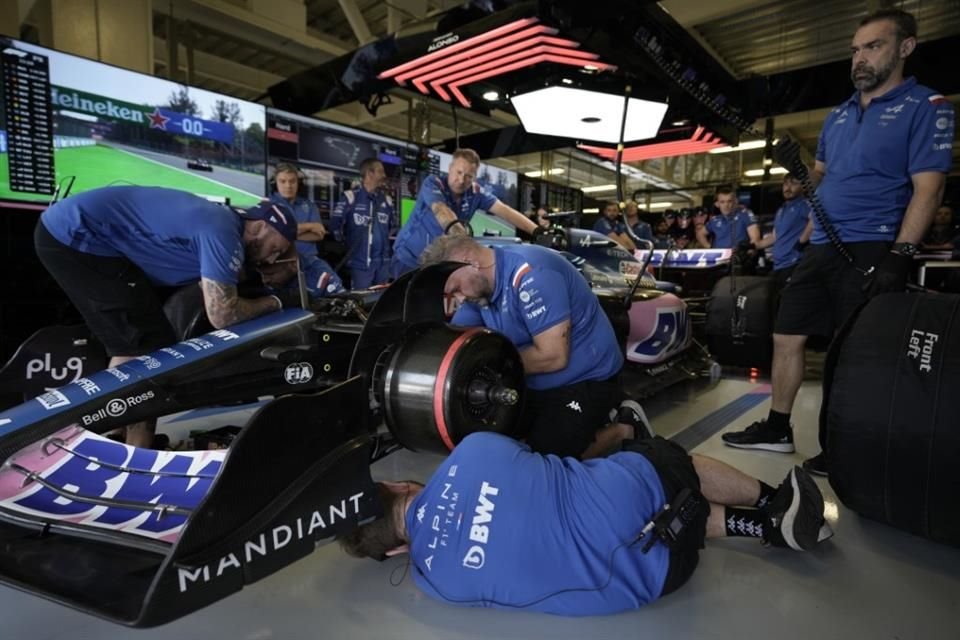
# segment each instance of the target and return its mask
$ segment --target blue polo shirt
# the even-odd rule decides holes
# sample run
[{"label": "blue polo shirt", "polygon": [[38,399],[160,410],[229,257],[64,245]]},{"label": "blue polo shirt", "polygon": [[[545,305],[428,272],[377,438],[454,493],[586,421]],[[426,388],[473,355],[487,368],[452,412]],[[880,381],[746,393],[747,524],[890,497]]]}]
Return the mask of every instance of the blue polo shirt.
[{"label": "blue polo shirt", "polygon": [[[954,111],[952,105],[941,95],[910,78],[882,96],[873,99],[865,110],[861,109],[859,91],[831,112],[826,118],[819,138],[816,159],[825,164],[826,172],[816,191],[829,217],[844,242],[894,241],[913,190],[911,176],[923,172],[949,172],[952,162],[952,145],[954,137]],[[829,241],[816,219],[811,243],[823,244]]]},{"label": "blue polo shirt", "polygon": [[[316,242],[297,241],[296,245],[300,260],[300,267],[304,274],[304,281],[309,294],[313,298],[328,296],[343,291],[342,281],[332,266],[320,257],[317,247]],[[321,222],[320,214],[315,203],[299,196],[290,201],[276,192],[269,197],[271,201],[287,205],[293,212],[298,223]],[[297,286],[295,282],[291,282],[290,288]]]},{"label": "blue polo shirt", "polygon": [[653,239],[653,235],[651,225],[641,220],[631,225],[632,232],[639,238],[652,241]]},{"label": "blue polo shirt", "polygon": [[735,248],[742,242],[750,240],[747,230],[749,226],[757,224],[755,216],[751,209],[739,208],[728,216],[722,214],[714,215],[705,224],[707,230],[713,237],[711,248]]},{"label": "blue polo shirt", "polygon": [[806,199],[798,197],[786,202],[777,210],[774,220],[775,240],[772,251],[774,270],[786,269],[794,265],[800,260],[801,252],[799,246],[799,240],[805,228],[810,217],[810,206]]},{"label": "blue polo shirt", "polygon": [[564,369],[554,372],[528,375],[526,379],[529,388],[540,390],[556,388],[587,380],[606,380],[619,372],[623,364],[623,351],[617,340],[610,322],[584,277],[560,253],[535,245],[515,245],[495,248],[495,288],[487,308],[468,302],[461,305],[452,320],[452,324],[464,326],[483,326],[504,334],[519,350],[531,346],[535,336],[566,320],[571,321],[570,354],[568,364]]},{"label": "blue polo shirt", "polygon": [[618,219],[613,221],[612,221],[601,215],[595,223],[592,229],[608,237],[612,233],[622,234],[626,233],[626,228],[623,222]]},{"label": "blue polo shirt", "polygon": [[441,465],[407,510],[406,521],[415,584],[429,596],[447,603],[467,606],[533,610],[569,616],[604,615],[637,608],[660,597],[668,568],[668,549],[658,542],[645,554],[641,553],[642,543],[630,544],[665,502],[664,490],[652,465],[640,454],[625,452],[586,461],[532,453],[527,446],[499,434],[481,432],[468,435]]},{"label": "blue polo shirt", "polygon": [[432,205],[439,202],[446,204],[456,215],[459,220],[469,221],[477,210],[489,211],[498,201],[496,197],[482,189],[476,181],[459,199],[451,192],[446,179],[431,175],[426,178],[419,191],[415,205],[408,221],[399,232],[394,243],[394,260],[402,264],[408,270],[417,266],[418,260],[425,247],[442,234],[443,229],[431,209]]},{"label": "blue polo shirt", "polygon": [[242,238],[243,222],[231,209],[182,191],[158,187],[116,186],[87,191],[62,200],[44,211],[40,221],[55,239],[81,252],[100,256],[125,257],[138,266],[155,285],[179,286],[198,281],[201,277],[226,284],[237,284],[244,259]]}]

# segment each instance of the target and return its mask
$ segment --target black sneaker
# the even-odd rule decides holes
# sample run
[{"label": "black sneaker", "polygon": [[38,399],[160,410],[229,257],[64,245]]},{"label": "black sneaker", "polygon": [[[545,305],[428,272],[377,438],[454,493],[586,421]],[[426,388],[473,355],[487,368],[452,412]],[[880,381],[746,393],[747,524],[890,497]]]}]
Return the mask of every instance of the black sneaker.
[{"label": "black sneaker", "polygon": [[828,472],[825,454],[822,452],[810,458],[809,458],[802,463],[802,468],[809,473],[817,476],[824,477],[828,477]]},{"label": "black sneaker", "polygon": [[809,550],[819,542],[832,536],[832,531],[826,523],[823,515],[824,505],[822,495],[812,477],[799,467],[793,467],[765,508],[769,521],[763,536],[764,542],[771,545],[790,548],[796,550]]},{"label": "black sneaker", "polygon": [[766,420],[760,420],[753,423],[744,430],[737,432],[730,432],[722,434],[722,441],[728,446],[745,449],[754,449],[785,453],[791,453],[795,452],[792,429],[785,432],[777,432],[768,427]]},{"label": "black sneaker", "polygon": [[634,440],[652,439],[655,434],[640,404],[633,400],[629,399],[622,401],[617,412],[616,422],[633,426],[634,431]]}]

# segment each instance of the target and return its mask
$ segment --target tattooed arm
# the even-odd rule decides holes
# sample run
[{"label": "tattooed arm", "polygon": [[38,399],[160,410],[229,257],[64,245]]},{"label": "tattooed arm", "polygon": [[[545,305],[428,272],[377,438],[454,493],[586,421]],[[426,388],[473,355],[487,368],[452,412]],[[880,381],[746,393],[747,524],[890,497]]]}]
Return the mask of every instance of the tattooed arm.
[{"label": "tattooed arm", "polygon": [[211,324],[218,329],[243,321],[248,320],[279,309],[280,304],[277,298],[270,296],[251,299],[242,298],[237,295],[237,286],[202,278],[201,284],[206,312]]}]

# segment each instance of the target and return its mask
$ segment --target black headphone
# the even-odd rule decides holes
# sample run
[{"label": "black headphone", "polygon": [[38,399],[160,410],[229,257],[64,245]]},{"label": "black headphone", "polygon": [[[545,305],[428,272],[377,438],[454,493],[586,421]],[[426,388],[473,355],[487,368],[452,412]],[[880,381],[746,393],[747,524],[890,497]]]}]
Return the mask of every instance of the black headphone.
[{"label": "black headphone", "polygon": [[289,162],[281,162],[276,165],[272,174],[268,182],[269,195],[278,192],[276,181],[277,175],[281,173],[295,173],[297,177],[297,186],[296,197],[306,198],[307,194],[307,190],[306,186],[307,176],[297,165]]}]

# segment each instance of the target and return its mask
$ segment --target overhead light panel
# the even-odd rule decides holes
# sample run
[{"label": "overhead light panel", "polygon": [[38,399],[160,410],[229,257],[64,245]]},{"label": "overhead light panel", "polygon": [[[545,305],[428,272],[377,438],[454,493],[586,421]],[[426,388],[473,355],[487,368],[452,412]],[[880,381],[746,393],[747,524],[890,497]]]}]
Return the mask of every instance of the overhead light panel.
[{"label": "overhead light panel", "polygon": [[[700,126],[694,132],[690,138],[628,147],[623,150],[622,162],[636,162],[645,160],[705,152],[725,144],[719,137]],[[579,148],[609,160],[615,160],[617,153],[616,148],[603,147],[584,145],[578,145]]]},{"label": "overhead light panel", "polygon": [[616,190],[617,186],[616,184],[606,184],[602,185],[584,187],[580,190],[585,193],[592,193]]},{"label": "overhead light panel", "polygon": [[[708,152],[714,154],[744,151],[766,147],[766,140],[755,140],[753,141],[742,142],[736,146],[724,146],[714,149]],[[773,144],[777,143],[778,139],[773,140]]]},{"label": "overhead light panel", "polygon": [[[538,178],[543,176],[545,172],[538,170],[533,171],[525,172],[525,176],[533,178]],[[555,168],[549,169],[546,173],[546,175],[559,175],[564,173],[564,168]]]},{"label": "overhead light panel", "polygon": [[599,208],[593,207],[595,208],[586,208],[582,210],[582,213],[586,214],[590,214],[599,213]]},{"label": "overhead light panel", "polygon": [[[562,86],[554,86],[511,97],[511,102],[526,131],[532,133],[612,143],[619,143],[625,98],[616,95]],[[656,136],[667,110],[668,104],[634,98],[630,98],[627,107],[627,117],[623,140],[642,140]]]},{"label": "overhead light panel", "polygon": [[500,96],[498,92],[493,90],[482,93],[483,100],[490,101],[495,101],[499,100]]},{"label": "overhead light panel", "polygon": [[[744,172],[744,176],[749,177],[763,177],[765,169],[752,169]],[[788,173],[789,171],[782,167],[777,166],[769,168],[769,175],[783,175]]]},{"label": "overhead light panel", "polygon": [[[472,105],[460,89],[467,85],[546,62],[583,69],[589,67],[592,72],[616,70],[616,66],[601,62],[598,54],[581,50],[579,42],[555,36],[559,30],[538,23],[538,18],[525,18],[501,26],[479,35],[440,48],[378,74],[379,79],[392,79],[403,87],[409,82],[421,93],[435,95],[447,102],[455,100],[465,107]],[[434,42],[432,47],[442,43]]]},{"label": "overhead light panel", "polygon": [[670,202],[656,202],[650,204],[647,208],[650,210],[657,210],[668,209],[672,207],[674,203]]}]

